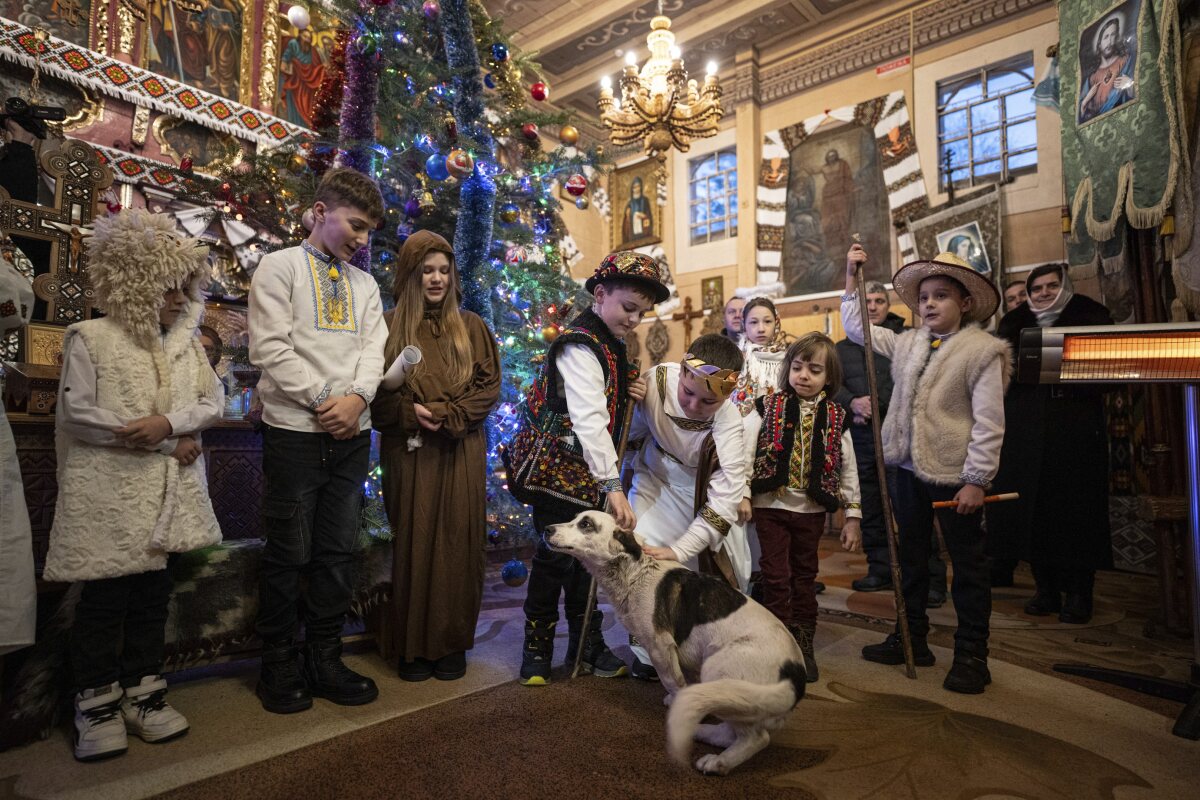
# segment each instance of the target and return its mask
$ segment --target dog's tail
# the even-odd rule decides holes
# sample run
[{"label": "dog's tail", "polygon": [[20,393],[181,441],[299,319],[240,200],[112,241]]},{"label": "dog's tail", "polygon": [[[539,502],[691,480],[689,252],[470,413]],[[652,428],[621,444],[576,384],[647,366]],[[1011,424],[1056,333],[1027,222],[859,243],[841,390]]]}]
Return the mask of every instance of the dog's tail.
[{"label": "dog's tail", "polygon": [[781,666],[779,682],[772,684],[758,684],[738,679],[724,679],[692,685],[681,689],[674,698],[667,719],[668,751],[673,759],[684,765],[689,763],[693,737],[700,721],[710,713],[726,721],[750,723],[786,714],[804,697],[807,685],[805,668],[800,662],[790,661]]}]

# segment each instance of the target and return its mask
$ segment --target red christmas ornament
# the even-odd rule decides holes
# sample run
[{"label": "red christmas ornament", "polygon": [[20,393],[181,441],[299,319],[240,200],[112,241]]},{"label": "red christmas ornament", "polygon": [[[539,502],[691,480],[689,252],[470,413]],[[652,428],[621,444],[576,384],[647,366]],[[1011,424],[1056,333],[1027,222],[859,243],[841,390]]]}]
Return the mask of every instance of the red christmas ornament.
[{"label": "red christmas ornament", "polygon": [[193,159],[189,156],[184,156],[180,162],[180,170],[186,175],[191,175],[193,168]]},{"label": "red christmas ornament", "polygon": [[446,167],[449,172],[456,177],[461,178],[471,174],[474,168],[473,158],[469,153],[461,149],[454,149],[446,158]]},{"label": "red christmas ornament", "polygon": [[458,137],[458,130],[456,121],[453,115],[447,114],[444,120],[445,125],[449,138],[451,142],[456,142]]},{"label": "red christmas ornament", "polygon": [[549,88],[546,83],[539,81],[531,85],[530,92],[534,100],[539,101],[545,101],[549,95]]},{"label": "red christmas ornament", "polygon": [[106,208],[109,214],[115,214],[121,211],[123,205],[119,202],[110,200],[105,202]]},{"label": "red christmas ornament", "polygon": [[522,128],[522,133],[526,139],[533,141],[537,140],[539,135],[537,125],[531,122],[523,125]]},{"label": "red christmas ornament", "polygon": [[581,174],[576,173],[570,176],[567,180],[565,184],[566,191],[573,197],[580,197],[587,191],[588,185],[587,179]]}]

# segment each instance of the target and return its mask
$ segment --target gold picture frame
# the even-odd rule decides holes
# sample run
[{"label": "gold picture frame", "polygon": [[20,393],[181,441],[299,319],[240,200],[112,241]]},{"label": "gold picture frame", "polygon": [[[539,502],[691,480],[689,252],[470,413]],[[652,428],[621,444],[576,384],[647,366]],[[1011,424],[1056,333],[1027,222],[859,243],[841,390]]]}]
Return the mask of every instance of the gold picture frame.
[{"label": "gold picture frame", "polygon": [[610,196],[613,210],[612,227],[613,250],[625,250],[661,243],[663,208],[659,203],[660,168],[657,160],[647,159],[631,165],[614,170],[609,178]]},{"label": "gold picture frame", "polygon": [[25,363],[47,366],[62,366],[65,331],[66,327],[47,323],[31,322],[23,329],[22,336],[23,337],[21,359]]},{"label": "gold picture frame", "polygon": [[723,313],[724,303],[723,276],[716,276],[703,279],[701,283],[702,305],[703,310]]},{"label": "gold picture frame", "polygon": [[[156,118],[151,127],[153,137],[157,142],[163,155],[172,159],[177,166],[186,154],[192,157],[195,170],[204,173],[215,174],[221,170],[234,167],[244,159],[244,153],[237,137],[207,128],[197,123],[163,114]],[[182,143],[188,137],[194,142],[188,147]],[[219,151],[213,149],[214,142],[218,146]]]}]

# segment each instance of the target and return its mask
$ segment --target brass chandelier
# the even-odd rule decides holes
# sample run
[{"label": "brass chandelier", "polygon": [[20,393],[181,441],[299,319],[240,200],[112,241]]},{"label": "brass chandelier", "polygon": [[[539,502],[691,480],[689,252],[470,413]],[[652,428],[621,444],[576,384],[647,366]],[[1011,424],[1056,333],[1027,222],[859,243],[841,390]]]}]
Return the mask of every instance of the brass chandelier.
[{"label": "brass chandelier", "polygon": [[721,89],[714,62],[708,63],[703,88],[699,88],[696,80],[689,79],[667,17],[662,14],[662,0],[658,2],[658,14],[650,22],[651,31],[646,38],[651,56],[639,72],[634,51],[627,54],[625,67],[619,79],[621,96],[618,101],[614,96],[611,81],[607,76],[602,80],[598,105],[601,121],[609,129],[612,142],[619,147],[643,140],[646,153],[663,163],[671,146],[682,152],[689,150],[691,141],[716,135],[723,112],[720,101]]}]

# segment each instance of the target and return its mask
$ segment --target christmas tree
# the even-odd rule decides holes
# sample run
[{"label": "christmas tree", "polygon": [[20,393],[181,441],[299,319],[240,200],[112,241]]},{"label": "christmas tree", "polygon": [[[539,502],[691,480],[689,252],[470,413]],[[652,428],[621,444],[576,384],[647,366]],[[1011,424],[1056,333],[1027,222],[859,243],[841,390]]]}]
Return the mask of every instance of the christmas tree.
[{"label": "christmas tree", "polygon": [[[298,222],[323,171],[333,164],[351,166],[377,179],[385,199],[385,219],[359,266],[369,267],[379,282],[385,303],[390,305],[392,274],[399,247],[415,229],[431,229],[453,242],[464,293],[464,307],[480,315],[494,331],[502,353],[504,381],[500,404],[489,422],[489,538],[492,544],[515,544],[529,534],[528,515],[504,490],[497,448],[511,437],[524,391],[534,377],[545,347],[565,320],[579,287],[569,276],[562,247],[566,235],[555,190],[560,185],[586,209],[588,181],[600,154],[575,148],[580,136],[565,114],[545,106],[550,91],[532,58],[513,47],[501,25],[475,0],[332,0],[330,10],[345,26],[317,101],[319,136],[295,148],[267,153],[213,179],[189,176],[191,198],[256,229],[257,235],[246,247],[265,250],[295,242],[305,234]],[[368,528],[386,528],[379,502],[379,474],[376,468],[368,485]],[[288,15],[299,28],[307,25],[308,12],[298,5]],[[559,142],[547,149],[542,133],[553,133]]]}]

